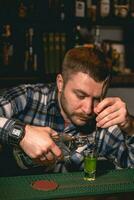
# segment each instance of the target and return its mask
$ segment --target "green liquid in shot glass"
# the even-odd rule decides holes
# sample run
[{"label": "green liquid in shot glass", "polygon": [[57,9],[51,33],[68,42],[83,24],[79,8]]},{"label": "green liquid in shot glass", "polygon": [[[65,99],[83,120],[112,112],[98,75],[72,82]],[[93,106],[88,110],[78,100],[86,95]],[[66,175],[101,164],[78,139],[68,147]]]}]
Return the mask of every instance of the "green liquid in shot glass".
[{"label": "green liquid in shot glass", "polygon": [[95,157],[85,156],[84,161],[84,180],[88,180],[89,181],[95,180],[96,168],[97,158]]}]

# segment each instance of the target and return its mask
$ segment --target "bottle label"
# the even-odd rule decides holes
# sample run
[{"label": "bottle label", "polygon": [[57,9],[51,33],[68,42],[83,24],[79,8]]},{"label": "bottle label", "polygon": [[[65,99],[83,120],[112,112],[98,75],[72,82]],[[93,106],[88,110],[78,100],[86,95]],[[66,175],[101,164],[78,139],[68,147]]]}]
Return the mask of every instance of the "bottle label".
[{"label": "bottle label", "polygon": [[103,17],[107,17],[110,13],[110,1],[108,0],[102,0],[100,4],[100,16]]},{"label": "bottle label", "polygon": [[76,11],[75,16],[78,17],[85,17],[85,3],[81,1],[76,1],[76,10],[75,8]]},{"label": "bottle label", "polygon": [[126,17],[128,14],[128,6],[127,5],[124,5],[120,6],[120,16],[122,17]]},{"label": "bottle label", "polygon": [[123,18],[127,17],[129,10],[129,5],[127,4],[125,5],[115,5],[115,16],[118,16]]}]

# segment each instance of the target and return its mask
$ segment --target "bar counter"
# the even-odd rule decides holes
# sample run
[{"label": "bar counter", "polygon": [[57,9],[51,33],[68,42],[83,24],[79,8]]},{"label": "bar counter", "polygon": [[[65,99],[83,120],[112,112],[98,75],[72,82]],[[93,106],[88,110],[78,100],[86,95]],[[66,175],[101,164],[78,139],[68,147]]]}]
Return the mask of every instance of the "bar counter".
[{"label": "bar counter", "polygon": [[[97,177],[95,181],[84,181],[83,178],[84,175],[83,172],[63,173],[48,174],[34,175],[23,176],[7,177],[0,177],[0,200],[34,200],[57,199],[68,199],[72,200],[77,199],[77,200],[81,199],[85,200],[89,199],[90,200],[130,200],[134,199],[134,169],[124,169],[122,170],[114,170],[106,171],[100,174],[97,174]],[[32,183],[38,180],[50,180],[55,181],[58,185],[58,189],[51,191],[44,191],[36,190],[32,188]]]}]

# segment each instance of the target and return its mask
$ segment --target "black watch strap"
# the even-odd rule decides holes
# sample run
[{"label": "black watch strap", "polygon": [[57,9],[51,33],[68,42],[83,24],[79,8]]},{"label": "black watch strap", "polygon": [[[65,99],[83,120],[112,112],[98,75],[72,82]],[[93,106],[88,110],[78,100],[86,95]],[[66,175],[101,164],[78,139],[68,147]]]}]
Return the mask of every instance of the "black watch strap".
[{"label": "black watch strap", "polygon": [[19,121],[16,121],[13,125],[11,129],[10,128],[9,137],[9,143],[15,145],[19,145],[19,144],[21,140],[24,136],[25,132],[25,124]]}]

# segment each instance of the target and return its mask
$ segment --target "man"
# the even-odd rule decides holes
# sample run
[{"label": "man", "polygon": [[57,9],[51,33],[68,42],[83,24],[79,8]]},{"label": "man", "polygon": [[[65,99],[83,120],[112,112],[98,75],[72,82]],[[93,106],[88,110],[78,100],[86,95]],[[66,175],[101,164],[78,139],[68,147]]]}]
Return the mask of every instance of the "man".
[{"label": "man", "polygon": [[127,168],[125,167],[134,168],[134,120],[129,114],[125,103],[119,97],[110,97],[104,98],[109,80],[111,68],[110,69],[108,60],[102,52],[93,48],[80,47],[71,49],[66,54],[63,63],[61,74],[57,74],[57,85],[53,84],[46,85],[42,84],[38,84],[32,85],[28,84],[19,86],[5,91],[0,98],[0,112],[1,116],[0,121],[0,141],[5,147],[9,146],[10,152],[8,156],[11,160],[12,152],[16,161],[20,169],[28,169],[22,171],[41,169],[45,172],[62,172],[83,169],[83,151],[96,145],[98,156],[102,156],[112,161],[116,167]]}]

